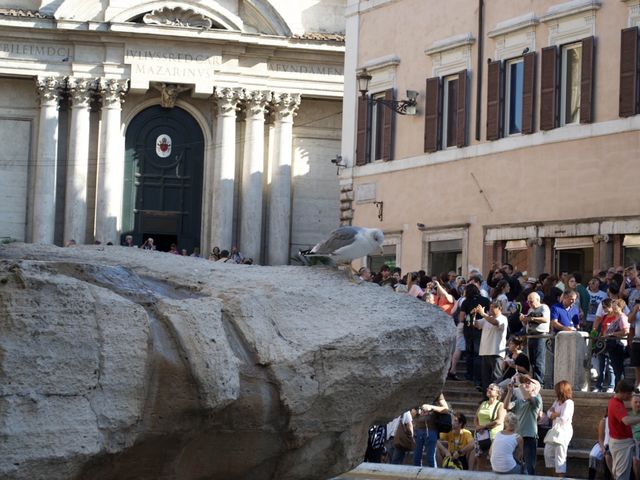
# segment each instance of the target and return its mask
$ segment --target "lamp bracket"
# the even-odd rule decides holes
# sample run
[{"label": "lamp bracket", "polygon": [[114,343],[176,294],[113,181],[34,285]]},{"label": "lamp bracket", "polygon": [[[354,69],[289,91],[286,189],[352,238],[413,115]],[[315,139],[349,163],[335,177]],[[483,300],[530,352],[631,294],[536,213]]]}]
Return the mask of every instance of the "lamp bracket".
[{"label": "lamp bracket", "polygon": [[380,98],[372,98],[372,102],[377,104],[382,105],[393,110],[397,113],[401,115],[415,115],[417,102],[415,97],[410,97],[403,100],[388,100]]},{"label": "lamp bracket", "polygon": [[384,209],[383,211],[384,206],[384,202],[382,201],[374,201],[373,204],[377,207],[378,211],[378,212],[377,216],[380,221],[383,221]]}]

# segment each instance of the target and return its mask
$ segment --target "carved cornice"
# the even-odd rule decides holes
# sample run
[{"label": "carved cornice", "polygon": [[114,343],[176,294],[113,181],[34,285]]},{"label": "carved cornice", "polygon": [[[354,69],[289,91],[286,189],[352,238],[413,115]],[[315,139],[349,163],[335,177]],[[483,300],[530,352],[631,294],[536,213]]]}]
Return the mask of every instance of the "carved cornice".
[{"label": "carved cornice", "polygon": [[128,80],[110,79],[104,79],[104,78],[99,81],[98,89],[101,96],[103,108],[119,108],[124,101],[124,96],[128,90]]},{"label": "carved cornice", "polygon": [[72,107],[79,107],[88,108],[90,104],[92,95],[93,95],[97,81],[92,79],[69,77],[67,80],[67,87],[69,91]]},{"label": "carved cornice", "polygon": [[41,105],[57,105],[59,99],[61,90],[64,86],[64,79],[60,77],[47,76],[45,77],[38,77],[36,80],[36,86]]},{"label": "carved cornice", "polygon": [[180,7],[165,7],[165,8],[154,10],[144,15],[143,22],[147,24],[158,25],[162,25],[208,29],[213,27],[213,20],[191,9],[184,9]]},{"label": "carved cornice", "polygon": [[254,116],[264,116],[267,105],[271,100],[271,93],[267,91],[262,91],[256,90],[254,91],[244,92],[244,103],[247,117]]},{"label": "carved cornice", "polygon": [[227,88],[215,89],[213,96],[215,104],[220,115],[235,115],[239,105],[239,102],[243,96],[242,90],[238,88]]},{"label": "carved cornice", "polygon": [[12,8],[0,8],[0,15],[16,17],[31,18],[36,18],[49,19],[54,17],[47,15],[43,14],[38,11],[32,10]]},{"label": "carved cornice", "polygon": [[278,93],[273,93],[273,103],[277,120],[285,120],[292,121],[294,117],[297,113],[301,100],[300,94]]}]

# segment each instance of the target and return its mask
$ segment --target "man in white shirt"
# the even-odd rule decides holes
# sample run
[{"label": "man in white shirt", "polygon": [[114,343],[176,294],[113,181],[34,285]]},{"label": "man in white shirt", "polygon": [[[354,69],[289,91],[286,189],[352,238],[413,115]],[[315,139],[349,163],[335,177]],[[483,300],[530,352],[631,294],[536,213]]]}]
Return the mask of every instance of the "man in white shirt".
[{"label": "man in white shirt", "polygon": [[589,297],[589,302],[587,312],[585,330],[589,332],[592,328],[596,317],[596,313],[601,302],[607,297],[607,293],[600,289],[600,280],[598,277],[594,277],[589,281],[587,290]]},{"label": "man in white shirt", "polygon": [[[528,295],[527,300],[530,308],[526,316],[521,314],[520,319],[526,330],[527,335],[536,337],[545,335],[549,333],[550,321],[550,310],[548,306],[541,303],[539,293],[533,292]],[[529,358],[534,379],[544,386],[546,351],[546,338],[527,338]]]},{"label": "man in white shirt", "polygon": [[476,309],[476,313],[482,318],[474,320],[474,326],[482,331],[479,350],[479,355],[481,358],[481,370],[482,388],[485,392],[490,384],[499,382],[502,376],[502,361],[505,355],[508,320],[501,312],[504,306],[502,301],[497,300],[490,303],[488,314],[480,304]]}]

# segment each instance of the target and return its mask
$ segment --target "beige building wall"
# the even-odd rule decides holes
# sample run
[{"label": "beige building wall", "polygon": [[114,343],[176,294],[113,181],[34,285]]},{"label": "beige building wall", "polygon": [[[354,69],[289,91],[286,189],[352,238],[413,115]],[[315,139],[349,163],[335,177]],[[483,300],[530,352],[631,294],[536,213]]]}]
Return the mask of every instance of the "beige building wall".
[{"label": "beige building wall", "polygon": [[[484,2],[484,37],[478,38],[478,3],[462,0],[437,1],[406,0],[398,2],[354,2],[347,14],[358,18],[358,64],[349,66],[360,72],[365,67],[373,76],[370,92],[375,94],[376,76],[387,78],[401,100],[406,89],[419,91],[416,116],[395,115],[394,153],[392,162],[377,161],[348,169],[343,175],[343,184],[354,182],[353,224],[381,228],[395,241],[400,237],[397,262],[406,271],[430,266],[425,243],[445,231],[460,228],[465,231],[462,273],[479,266],[485,273],[493,260],[502,261],[501,254],[507,240],[530,240],[527,267],[532,275],[555,267],[552,248],[547,247],[544,267],[532,259],[532,244],[544,250],[546,245],[554,246],[555,238],[594,236],[593,240],[608,243],[608,248],[594,247],[598,254],[585,273],[622,260],[624,236],[640,232],[638,180],[640,171],[637,160],[640,149],[640,117],[619,118],[618,111],[621,29],[640,23],[631,7],[639,2],[530,0],[514,2],[509,0]],[[560,45],[586,35],[590,28],[595,36],[595,67],[593,123],[569,125],[542,132],[540,128],[540,49],[553,44]],[[493,141],[486,140],[487,104],[487,60],[499,57],[517,34],[537,52],[536,67],[534,134],[519,134]],[[432,153],[424,153],[425,105],[425,81],[440,69],[441,53],[424,53],[438,45],[467,33],[472,39],[465,55],[469,71],[467,120],[468,147],[452,147]],[[479,136],[476,140],[476,107],[478,83],[478,47],[483,42]],[[543,239],[524,237],[526,226],[535,227]],[[495,32],[507,24],[513,30],[506,37]],[[384,59],[395,58],[395,67],[379,67]],[[378,220],[379,206],[372,202],[383,202],[383,221]],[[343,152],[353,166],[356,152]],[[544,226],[560,225],[555,231]],[[519,21],[525,27],[513,29]]]}]

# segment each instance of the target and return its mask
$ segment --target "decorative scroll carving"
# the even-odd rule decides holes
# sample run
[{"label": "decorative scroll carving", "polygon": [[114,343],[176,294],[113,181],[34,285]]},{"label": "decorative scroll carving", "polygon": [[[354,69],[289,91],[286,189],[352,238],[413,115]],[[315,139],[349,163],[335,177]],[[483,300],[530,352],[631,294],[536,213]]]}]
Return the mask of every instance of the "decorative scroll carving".
[{"label": "decorative scroll carving", "polygon": [[110,79],[101,79],[99,83],[99,92],[101,96],[103,108],[108,108],[119,107],[124,101],[124,96],[128,90],[128,80]]},{"label": "decorative scroll carving", "polygon": [[224,115],[235,114],[238,108],[238,104],[243,95],[241,89],[237,88],[230,88],[217,89],[217,87],[214,92],[214,100],[220,114]]},{"label": "decorative scroll carving", "polygon": [[175,84],[169,84],[163,83],[159,85],[154,85],[154,88],[161,92],[161,106],[164,108],[173,108],[178,98],[179,94],[185,91],[190,90],[191,87],[182,86]]},{"label": "decorative scroll carving", "polygon": [[144,23],[148,24],[163,25],[209,29],[213,26],[213,20],[190,9],[184,9],[180,7],[169,8],[169,6],[161,9],[152,11],[144,15],[143,19]]},{"label": "decorative scroll carving", "polygon": [[67,80],[67,87],[69,91],[72,106],[78,106],[88,108],[90,104],[93,92],[96,85],[96,81],[92,79],[69,77]]},{"label": "decorative scroll carving", "polygon": [[60,97],[60,92],[64,85],[64,81],[61,77],[48,76],[44,77],[38,77],[36,80],[36,86],[41,105],[46,105],[57,104]]},{"label": "decorative scroll carving", "polygon": [[257,116],[264,115],[267,105],[271,100],[271,93],[266,91],[259,91],[258,90],[254,91],[244,92],[244,97],[246,112],[247,116]]},{"label": "decorative scroll carving", "polygon": [[282,120],[287,120],[292,121],[293,117],[297,114],[297,110],[300,104],[301,100],[300,94],[278,93],[273,93],[273,102],[275,109],[277,119]]}]

